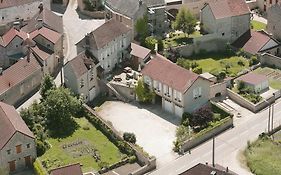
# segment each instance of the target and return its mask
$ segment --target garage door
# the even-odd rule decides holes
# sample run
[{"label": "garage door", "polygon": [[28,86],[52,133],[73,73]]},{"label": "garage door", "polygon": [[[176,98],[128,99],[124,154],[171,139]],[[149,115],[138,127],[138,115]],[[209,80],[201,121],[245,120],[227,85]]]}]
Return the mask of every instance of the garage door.
[{"label": "garage door", "polygon": [[89,98],[91,102],[96,96],[96,87],[93,87],[89,92],[89,94],[90,98]]},{"label": "garage door", "polygon": [[183,112],[183,108],[175,105],[175,115],[181,117],[182,117]]},{"label": "garage door", "polygon": [[173,113],[173,103],[165,100],[164,103],[164,110],[169,112]]}]

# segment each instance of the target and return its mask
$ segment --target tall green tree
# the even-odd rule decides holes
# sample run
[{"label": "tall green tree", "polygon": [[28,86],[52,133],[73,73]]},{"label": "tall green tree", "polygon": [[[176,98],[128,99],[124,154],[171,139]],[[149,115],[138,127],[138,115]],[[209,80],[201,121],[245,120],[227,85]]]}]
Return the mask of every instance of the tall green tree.
[{"label": "tall green tree", "polygon": [[144,18],[140,18],[136,21],[135,28],[135,29],[137,33],[137,35],[142,45],[144,44],[145,38],[149,36],[149,31],[148,20],[147,16],[142,17]]},{"label": "tall green tree", "polygon": [[147,103],[153,102],[151,101],[153,100],[155,96],[154,92],[153,92],[149,89],[148,85],[144,83],[142,79],[141,78],[138,82],[137,86],[135,87],[135,91],[138,98],[140,102]]},{"label": "tall green tree", "polygon": [[183,8],[180,9],[178,14],[177,14],[175,22],[173,23],[173,27],[175,30],[179,30],[187,34],[188,34],[188,36],[194,32],[195,32],[196,20],[195,16],[193,15],[192,14],[190,11],[183,7]]},{"label": "tall green tree", "polygon": [[56,88],[56,87],[53,77],[52,77],[48,74],[46,75],[45,75],[41,84],[40,91],[40,96],[41,94],[43,101],[47,96],[48,91]]}]

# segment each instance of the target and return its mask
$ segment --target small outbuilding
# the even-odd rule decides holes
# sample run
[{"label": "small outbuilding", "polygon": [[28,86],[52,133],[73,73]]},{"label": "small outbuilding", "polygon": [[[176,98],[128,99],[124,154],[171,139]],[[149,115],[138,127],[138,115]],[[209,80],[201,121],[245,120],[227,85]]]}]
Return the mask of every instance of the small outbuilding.
[{"label": "small outbuilding", "polygon": [[259,74],[257,74],[252,72],[247,74],[246,74],[242,76],[237,79],[238,82],[242,82],[244,83],[246,87],[248,87],[254,91],[254,92],[259,93],[265,91],[269,89],[269,82],[267,76]]}]

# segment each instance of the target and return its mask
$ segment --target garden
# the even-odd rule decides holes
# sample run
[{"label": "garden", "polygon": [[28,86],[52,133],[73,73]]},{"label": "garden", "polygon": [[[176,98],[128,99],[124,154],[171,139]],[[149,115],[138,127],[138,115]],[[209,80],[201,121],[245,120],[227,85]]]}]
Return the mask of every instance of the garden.
[{"label": "garden", "polygon": [[[244,153],[246,160],[247,166],[250,168],[251,172],[257,175],[267,175],[280,174],[281,170],[281,164],[280,166],[281,158],[281,141],[279,136],[279,141],[278,139],[272,140],[270,137],[266,136],[260,136],[259,139],[252,143],[248,143],[247,149],[244,152]],[[280,137],[281,133],[279,133]]]},{"label": "garden", "polygon": [[209,106],[207,106],[203,107],[196,111],[191,114],[189,113],[184,113],[182,117],[182,120],[180,125],[177,129],[176,134],[177,139],[174,142],[174,151],[179,152],[181,147],[184,143],[185,141],[197,138],[205,134],[221,125],[230,120],[231,117],[230,114],[225,111],[212,102]]},{"label": "garden", "polygon": [[263,98],[260,96],[261,95],[255,92],[250,88],[245,85],[246,84],[242,82],[238,82],[237,85],[236,83],[232,89],[233,91],[237,93],[244,98],[253,103],[256,104],[262,100]]},{"label": "garden", "polygon": [[175,47],[188,44],[191,44],[193,39],[194,38],[202,36],[199,31],[195,31],[187,37],[187,35],[185,33],[181,32],[173,32],[169,33],[167,37],[163,40],[163,44],[165,49],[172,47]]},{"label": "garden", "polygon": [[251,27],[252,29],[257,31],[258,30],[265,30],[266,28],[266,24],[263,23],[255,20],[252,20],[251,23]]}]

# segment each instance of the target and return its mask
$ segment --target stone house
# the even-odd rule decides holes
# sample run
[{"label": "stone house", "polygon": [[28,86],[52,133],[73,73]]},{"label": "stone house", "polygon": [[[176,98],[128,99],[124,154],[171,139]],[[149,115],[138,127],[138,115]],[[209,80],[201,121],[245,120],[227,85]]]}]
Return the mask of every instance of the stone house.
[{"label": "stone house", "polygon": [[106,14],[106,20],[113,18],[119,21],[132,28],[133,32],[133,34],[134,38],[137,34],[135,31],[135,27],[136,23],[139,18],[143,18],[146,14],[147,15],[150,28],[150,32],[157,35],[163,35],[166,31],[168,27],[167,16],[165,12],[165,4],[164,0],[110,0],[106,0],[105,2]]},{"label": "stone house", "polygon": [[32,167],[33,161],[37,158],[36,151],[35,138],[33,134],[26,125],[21,117],[13,106],[0,102],[0,141],[1,139],[0,146],[0,170],[8,173],[21,172],[21,170]]},{"label": "stone house", "polygon": [[249,9],[245,1],[245,0],[219,0],[208,3],[201,9],[200,20],[204,31],[211,34],[216,34],[218,39],[222,39],[228,42],[232,43],[238,38],[250,29],[250,20],[251,14]]},{"label": "stone house", "polygon": [[281,4],[277,4],[268,9],[267,14],[268,23],[267,24],[267,31],[273,35],[273,37],[280,41],[281,41],[281,9]]},{"label": "stone house", "polygon": [[99,94],[100,90],[99,83],[98,85],[97,69],[100,64],[99,63],[97,59],[92,55],[90,51],[84,51],[77,56],[66,64],[63,69],[64,69],[64,74],[65,86],[73,91],[74,93],[79,95],[83,97],[86,102],[92,101]]},{"label": "stone house", "polygon": [[263,92],[269,89],[269,81],[267,77],[267,76],[261,74],[257,74],[252,72],[249,73],[242,76],[237,79],[236,78],[236,82],[242,82],[244,83],[246,87],[250,88],[253,92],[258,93]]},{"label": "stone house", "polygon": [[50,0],[5,0],[1,0],[0,3],[0,25],[5,25],[8,23],[9,23],[23,19],[24,20],[28,20],[32,18],[37,12],[40,5],[41,4],[43,4],[43,6],[49,9],[50,9]]},{"label": "stone house", "polygon": [[129,53],[128,48],[132,40],[132,30],[128,27],[122,23],[113,19],[111,19],[98,28],[92,32],[88,34],[80,41],[76,44],[78,53],[82,52],[86,49],[89,49],[97,60],[99,61],[102,68],[104,69],[105,73],[109,72],[120,63],[125,60]]},{"label": "stone house", "polygon": [[184,112],[188,112],[191,113],[204,105],[208,103],[209,99],[210,88],[211,82],[208,80],[196,74],[189,70],[187,70],[169,61],[169,60],[158,54],[142,69],[141,73],[143,74],[144,82],[154,91],[156,95],[155,102],[160,102],[164,110],[181,117]]},{"label": "stone house", "polygon": [[276,56],[280,56],[281,52],[281,48],[280,43],[269,35],[269,34],[262,30],[263,31],[250,31],[249,29],[249,31],[245,33],[240,37],[233,43],[231,44],[234,48],[238,49],[242,49],[249,57],[253,55],[259,55],[263,53],[269,53]]},{"label": "stone house", "polygon": [[257,5],[259,9],[263,12],[267,12],[269,8],[275,5],[276,4],[280,4],[280,0],[256,0]]}]

